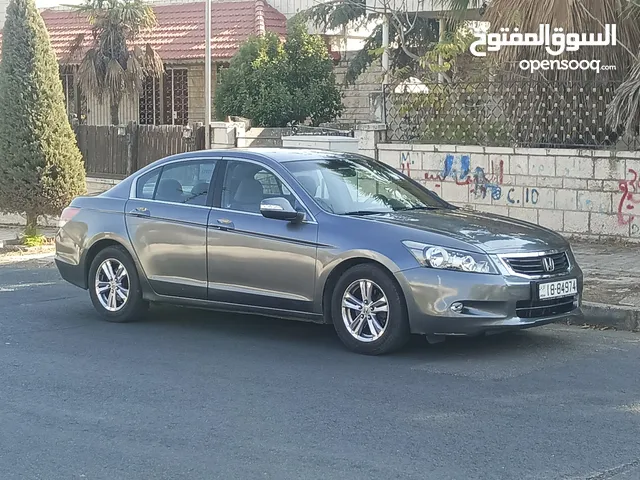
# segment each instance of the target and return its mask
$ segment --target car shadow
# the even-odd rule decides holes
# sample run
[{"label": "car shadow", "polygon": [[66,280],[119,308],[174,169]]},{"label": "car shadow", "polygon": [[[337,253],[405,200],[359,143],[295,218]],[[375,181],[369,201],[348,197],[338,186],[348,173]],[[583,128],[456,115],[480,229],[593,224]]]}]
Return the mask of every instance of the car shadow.
[{"label": "car shadow", "polygon": [[[172,306],[154,305],[144,319],[139,322],[145,325],[161,326],[166,329],[201,334],[209,333],[218,337],[224,337],[230,340],[261,341],[276,343],[278,348],[296,348],[345,351],[332,326],[253,315],[226,313],[190,308],[184,308]],[[539,327],[537,328],[503,333],[495,335],[472,337],[448,337],[443,343],[429,344],[424,336],[414,335],[406,347],[392,356],[398,359],[424,360],[429,359],[437,360],[458,356],[473,357],[496,356],[518,352],[523,353],[536,351],[552,350],[565,347],[570,342],[565,336],[558,336],[552,327]]]}]

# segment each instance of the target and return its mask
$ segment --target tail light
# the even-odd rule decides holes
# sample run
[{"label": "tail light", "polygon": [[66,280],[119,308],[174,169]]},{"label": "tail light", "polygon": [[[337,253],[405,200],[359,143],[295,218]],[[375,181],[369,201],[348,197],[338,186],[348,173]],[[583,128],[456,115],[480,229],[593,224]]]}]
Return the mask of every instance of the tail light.
[{"label": "tail light", "polygon": [[58,223],[58,227],[61,228],[77,214],[80,210],[80,208],[74,207],[68,207],[63,210],[63,211],[60,216]]}]

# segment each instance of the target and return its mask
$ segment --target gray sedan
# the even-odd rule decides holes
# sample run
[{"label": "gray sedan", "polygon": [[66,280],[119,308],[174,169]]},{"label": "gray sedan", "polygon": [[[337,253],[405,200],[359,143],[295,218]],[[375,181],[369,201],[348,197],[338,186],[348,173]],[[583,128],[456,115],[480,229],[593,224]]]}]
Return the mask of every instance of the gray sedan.
[{"label": "gray sedan", "polygon": [[402,173],[369,158],[353,154],[296,149],[241,149],[186,153],[162,159],[146,167],[99,196],[78,197],[64,210],[56,240],[56,264],[64,279],[88,291],[95,309],[110,322],[128,322],[143,315],[152,301],[333,324],[342,342],[352,351],[367,354],[382,354],[401,349],[412,333],[424,335],[433,343],[451,335],[475,335],[532,327],[579,315],[583,276],[567,241],[557,233],[521,220],[460,210]]}]

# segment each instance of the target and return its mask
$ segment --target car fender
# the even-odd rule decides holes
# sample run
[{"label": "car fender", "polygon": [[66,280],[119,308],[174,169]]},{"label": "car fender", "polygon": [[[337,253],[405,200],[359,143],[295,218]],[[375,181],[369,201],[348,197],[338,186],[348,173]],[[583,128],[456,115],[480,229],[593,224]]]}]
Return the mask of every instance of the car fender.
[{"label": "car fender", "polygon": [[339,254],[323,261],[321,253],[319,251],[319,269],[316,283],[315,302],[322,310],[325,289],[328,281],[332,273],[342,270],[346,263],[352,265],[356,260],[362,263],[367,262],[374,262],[381,265],[394,274],[400,270],[398,266],[388,257],[378,252],[364,249],[352,249]]}]

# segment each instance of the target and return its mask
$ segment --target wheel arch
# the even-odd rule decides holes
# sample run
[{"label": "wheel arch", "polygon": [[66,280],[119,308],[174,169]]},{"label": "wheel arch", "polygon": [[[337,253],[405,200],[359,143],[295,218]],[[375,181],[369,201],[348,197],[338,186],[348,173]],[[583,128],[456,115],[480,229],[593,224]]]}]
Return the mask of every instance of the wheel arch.
[{"label": "wheel arch", "polygon": [[387,265],[378,259],[364,256],[355,256],[343,260],[336,264],[329,272],[323,285],[321,303],[324,322],[331,325],[334,321],[331,317],[331,302],[334,290],[340,277],[351,268],[358,265],[368,264],[379,268],[388,275],[390,279],[397,287],[405,309],[407,308],[406,296],[402,287],[393,273],[393,270]]},{"label": "wheel arch", "polygon": [[89,271],[96,256],[103,250],[108,247],[114,246],[122,248],[129,256],[132,260],[138,271],[138,276],[141,276],[141,271],[136,258],[125,244],[126,243],[119,239],[111,237],[105,237],[95,240],[88,249],[84,257],[84,278],[87,283],[87,287],[89,284]]}]

